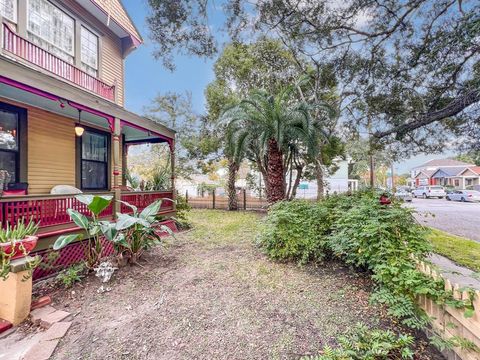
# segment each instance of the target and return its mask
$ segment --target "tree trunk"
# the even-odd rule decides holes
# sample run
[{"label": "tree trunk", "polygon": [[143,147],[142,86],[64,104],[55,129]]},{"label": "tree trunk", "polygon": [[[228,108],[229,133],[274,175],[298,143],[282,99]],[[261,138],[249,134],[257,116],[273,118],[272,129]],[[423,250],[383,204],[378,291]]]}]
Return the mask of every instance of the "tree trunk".
[{"label": "tree trunk", "polygon": [[317,184],[317,200],[322,200],[324,196],[324,174],[322,165],[318,160],[315,165],[315,173]]},{"label": "tree trunk", "polygon": [[228,179],[227,183],[228,203],[228,210],[233,211],[238,210],[238,203],[236,194],[236,190],[235,186],[236,176],[239,169],[239,165],[234,161],[231,159],[229,159],[228,166]]},{"label": "tree trunk", "polygon": [[278,145],[277,141],[274,139],[269,139],[268,144],[268,153],[267,172],[267,176],[266,183],[268,183],[267,190],[267,199],[270,204],[272,204],[285,199],[285,175],[283,165],[283,154]]},{"label": "tree trunk", "polygon": [[296,176],[294,184],[292,190],[290,198],[291,200],[295,199],[298,187],[300,183],[303,172],[303,166],[299,165],[297,165],[296,170]]}]

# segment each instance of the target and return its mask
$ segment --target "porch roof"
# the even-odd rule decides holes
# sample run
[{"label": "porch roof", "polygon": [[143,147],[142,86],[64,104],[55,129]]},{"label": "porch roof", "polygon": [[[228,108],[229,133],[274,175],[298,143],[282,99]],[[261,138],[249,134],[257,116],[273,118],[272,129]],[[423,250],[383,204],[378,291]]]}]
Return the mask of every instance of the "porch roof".
[{"label": "porch roof", "polygon": [[[78,108],[82,108],[82,118],[88,123],[104,127],[111,124],[115,118],[120,119],[124,125],[129,126],[150,134],[147,138],[156,137],[171,141],[175,138],[175,131],[159,123],[131,112],[118,105],[93,94],[89,93],[53,76],[49,76],[37,70],[10,59],[3,57],[0,63],[0,74],[8,74],[8,76],[0,76],[0,96],[37,107],[75,119],[78,117]],[[137,139],[139,134],[130,131]]]}]

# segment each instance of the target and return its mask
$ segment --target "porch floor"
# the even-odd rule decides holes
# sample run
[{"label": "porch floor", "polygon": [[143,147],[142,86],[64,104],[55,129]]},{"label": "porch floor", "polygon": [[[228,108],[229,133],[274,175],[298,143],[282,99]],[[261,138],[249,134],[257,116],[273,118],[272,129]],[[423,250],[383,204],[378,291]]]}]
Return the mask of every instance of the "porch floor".
[{"label": "porch floor", "polygon": [[[239,359],[296,358],[317,353],[326,344],[334,345],[336,337],[358,322],[394,329],[396,325],[386,316],[383,309],[370,306],[368,301],[371,284],[368,279],[335,263],[327,263],[317,268],[302,268],[292,264],[271,263],[254,245],[253,240],[258,230],[260,215],[254,213],[228,212],[209,210],[193,210],[191,216],[195,230],[179,234],[166,249],[157,248],[149,254],[142,267],[120,269],[109,284],[112,291],[97,293],[100,283],[93,275],[71,289],[61,290],[54,295],[54,306],[78,315],[69,331],[55,352],[53,359],[81,359],[87,354],[89,359]],[[441,359],[438,353],[427,347],[420,340],[419,359]]]}]

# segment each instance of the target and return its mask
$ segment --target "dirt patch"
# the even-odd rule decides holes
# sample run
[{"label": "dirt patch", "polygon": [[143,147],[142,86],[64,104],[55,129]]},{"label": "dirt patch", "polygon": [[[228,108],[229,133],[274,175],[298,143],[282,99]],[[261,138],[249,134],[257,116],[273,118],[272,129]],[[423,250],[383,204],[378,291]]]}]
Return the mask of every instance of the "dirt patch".
[{"label": "dirt patch", "polygon": [[[103,293],[96,292],[101,284],[96,278],[90,277],[71,289],[58,292],[54,299],[54,306],[76,314],[73,326],[56,351],[54,359],[285,359],[317,354],[325,344],[335,345],[335,338],[349,330],[357,322],[395,329],[395,325],[385,314],[383,309],[369,305],[370,280],[334,262],[315,268],[276,263],[265,258],[252,242],[258,229],[258,215],[207,210],[192,212],[195,230],[180,235],[165,249],[157,248],[147,256],[143,267],[125,268],[118,271],[109,285],[113,290]],[[442,359],[433,349],[422,350],[419,345],[418,359]]]}]

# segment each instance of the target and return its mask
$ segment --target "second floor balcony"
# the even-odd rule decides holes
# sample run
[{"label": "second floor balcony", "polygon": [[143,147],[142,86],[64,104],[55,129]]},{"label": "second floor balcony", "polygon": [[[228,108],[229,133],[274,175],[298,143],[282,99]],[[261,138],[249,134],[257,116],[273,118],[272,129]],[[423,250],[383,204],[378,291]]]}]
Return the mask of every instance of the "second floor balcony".
[{"label": "second floor balcony", "polygon": [[89,74],[81,69],[53,54],[15,33],[7,23],[2,23],[1,26],[2,33],[0,37],[2,41],[2,50],[8,54],[34,65],[52,74],[96,95],[113,102],[115,101],[115,86],[107,84],[101,80]]}]

